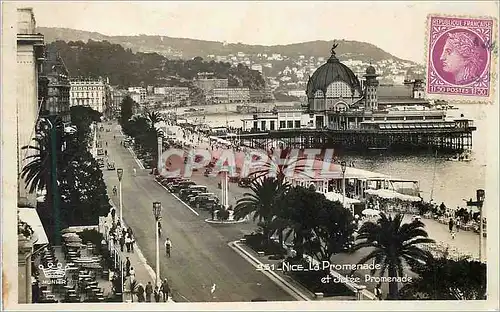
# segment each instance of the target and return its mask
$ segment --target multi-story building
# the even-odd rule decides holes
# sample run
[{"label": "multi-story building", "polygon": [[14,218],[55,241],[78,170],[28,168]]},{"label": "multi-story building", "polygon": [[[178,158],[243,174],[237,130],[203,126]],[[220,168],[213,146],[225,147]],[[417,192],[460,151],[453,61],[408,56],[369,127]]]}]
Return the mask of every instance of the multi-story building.
[{"label": "multi-story building", "polygon": [[269,102],[274,100],[274,96],[272,92],[269,88],[266,88],[262,90],[250,90],[249,93],[250,98],[250,102],[260,103],[265,102]]},{"label": "multi-story building", "polygon": [[105,81],[101,78],[97,79],[87,78],[71,78],[70,81],[71,86],[70,93],[70,105],[73,106],[81,105],[82,106],[87,106],[99,112],[103,113],[105,105],[106,97],[106,90]]},{"label": "multi-story building", "polygon": [[138,93],[140,97],[139,96],[139,101],[135,101],[140,105],[144,104],[146,99],[147,93],[147,89],[143,87],[129,87],[128,90],[131,93]]},{"label": "multi-story building", "polygon": [[163,89],[165,97],[165,102],[170,102],[170,103],[174,102],[176,103],[187,102],[189,99],[189,88],[187,87],[163,87]]},{"label": "multi-story building", "polygon": [[120,111],[121,109],[121,104],[123,100],[128,94],[129,93],[125,90],[122,90],[114,88],[113,87],[112,94],[112,107],[114,112]]},{"label": "multi-story building", "polygon": [[[41,105],[38,98],[38,76],[41,65],[44,58],[44,36],[36,32],[36,22],[32,8],[21,8],[17,10],[17,48],[16,55],[17,61],[16,70],[14,74],[17,81],[16,91],[17,141],[17,172],[19,173],[27,162],[26,157],[33,155],[32,149],[22,149],[22,147],[30,144],[35,135],[35,130],[37,122],[39,110]],[[31,259],[33,251],[33,241],[28,239],[21,239],[18,235],[18,303],[32,303],[31,282]],[[35,207],[35,199],[33,194],[29,194],[26,188],[24,179],[19,177],[18,182],[18,207]],[[28,209],[32,212],[38,217],[35,209]],[[34,224],[30,224],[33,228]]]},{"label": "multi-story building", "polygon": [[210,93],[212,90],[222,88],[227,88],[228,86],[228,79],[222,79],[214,78],[214,74],[212,73],[199,73],[197,78],[193,82],[194,85],[204,91],[206,95]]},{"label": "multi-story building", "polygon": [[47,48],[45,55],[45,60],[43,64],[42,71],[39,77],[39,98],[42,105],[41,111],[41,115],[47,115],[56,116],[61,119],[64,123],[68,123],[71,121],[70,108],[70,88],[71,88],[68,71],[62,59],[55,48],[52,46]]},{"label": "multi-story building", "polygon": [[214,103],[248,103],[250,100],[250,92],[249,88],[217,88],[213,89],[211,98]]},{"label": "multi-story building", "polygon": [[261,73],[262,73],[263,67],[261,64],[253,64],[251,67],[252,70],[255,70],[260,72]]},{"label": "multi-story building", "polygon": [[135,91],[131,92],[129,92],[129,95],[131,99],[139,105],[140,105],[141,99],[141,94],[139,92]]}]

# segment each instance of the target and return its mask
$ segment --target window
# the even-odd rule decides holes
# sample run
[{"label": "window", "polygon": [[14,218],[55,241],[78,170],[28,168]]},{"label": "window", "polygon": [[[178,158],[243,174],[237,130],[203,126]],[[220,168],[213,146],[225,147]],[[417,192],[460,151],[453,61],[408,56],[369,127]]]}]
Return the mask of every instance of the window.
[{"label": "window", "polygon": [[284,121],[280,121],[280,129],[282,129],[286,128],[286,122]]},{"label": "window", "polygon": [[270,130],[275,130],[275,121],[270,121]]},{"label": "window", "polygon": [[300,128],[301,127],[300,122],[300,120],[296,120],[295,123],[295,128]]},{"label": "window", "polygon": [[261,121],[261,130],[266,130],[266,121]]},{"label": "window", "polygon": [[293,121],[287,121],[287,128],[293,128]]},{"label": "window", "polygon": [[256,121],[254,121],[253,124],[253,129],[255,129],[256,130],[258,126],[258,122]]}]

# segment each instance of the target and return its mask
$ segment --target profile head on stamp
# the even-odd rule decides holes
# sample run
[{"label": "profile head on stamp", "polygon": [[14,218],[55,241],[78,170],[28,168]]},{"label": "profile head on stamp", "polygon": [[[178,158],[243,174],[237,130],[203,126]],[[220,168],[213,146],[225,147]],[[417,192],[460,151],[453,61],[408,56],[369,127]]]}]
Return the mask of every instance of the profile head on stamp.
[{"label": "profile head on stamp", "polygon": [[449,74],[453,80],[452,83],[461,85],[470,83],[478,78],[484,70],[487,62],[485,49],[479,37],[473,33],[465,29],[461,29],[453,32],[451,31],[444,34],[444,40],[438,40],[435,48],[440,56],[439,57],[442,66],[436,66],[437,70],[441,69],[444,72]]}]

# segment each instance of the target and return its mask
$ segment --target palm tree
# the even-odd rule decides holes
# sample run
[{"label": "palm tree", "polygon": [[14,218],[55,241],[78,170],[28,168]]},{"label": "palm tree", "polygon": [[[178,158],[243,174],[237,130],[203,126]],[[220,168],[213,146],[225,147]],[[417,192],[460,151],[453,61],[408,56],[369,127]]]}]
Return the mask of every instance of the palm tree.
[{"label": "palm tree", "polygon": [[22,150],[31,150],[35,153],[25,158],[28,162],[21,170],[21,177],[24,179],[30,193],[40,190],[46,189],[50,183],[51,162],[50,143],[50,139],[48,133],[42,131],[37,137],[33,138],[34,144],[27,145],[22,147]]},{"label": "palm tree", "polygon": [[280,196],[286,192],[290,186],[287,182],[284,182],[272,177],[255,178],[250,185],[250,190],[254,193],[245,193],[242,198],[238,199],[234,211],[234,216],[236,220],[241,219],[253,214],[253,221],[258,219],[259,223],[263,230],[266,243],[268,242],[271,234],[271,224],[278,211],[280,206],[279,201]]},{"label": "palm tree", "polygon": [[155,124],[163,120],[163,118],[159,112],[156,111],[146,112],[145,117],[147,118],[151,125],[151,127],[154,127]]},{"label": "palm tree", "polygon": [[266,176],[274,176],[279,181],[284,182],[286,178],[293,174],[299,174],[305,165],[300,162],[306,158],[298,155],[296,157],[290,152],[293,151],[289,148],[285,148],[280,151],[279,159],[276,159],[274,153],[268,151],[268,159],[263,165],[261,169],[254,172],[250,175],[254,178],[258,178]]},{"label": "palm tree", "polygon": [[[357,241],[352,249],[353,252],[362,248],[368,247],[375,248],[370,253],[361,259],[357,264],[362,264],[372,259],[381,267],[379,275],[384,276],[387,270],[389,277],[394,278],[403,276],[404,261],[406,264],[415,263],[425,263],[433,257],[429,252],[420,248],[420,244],[434,243],[434,240],[428,238],[428,234],[424,229],[424,225],[420,220],[402,224],[403,214],[398,214],[393,218],[381,213],[379,218],[376,223],[370,222],[364,223],[360,229],[357,239],[363,241]],[[398,295],[398,281],[389,281],[389,299],[397,299]],[[371,274],[376,273],[376,268],[372,270]]]}]

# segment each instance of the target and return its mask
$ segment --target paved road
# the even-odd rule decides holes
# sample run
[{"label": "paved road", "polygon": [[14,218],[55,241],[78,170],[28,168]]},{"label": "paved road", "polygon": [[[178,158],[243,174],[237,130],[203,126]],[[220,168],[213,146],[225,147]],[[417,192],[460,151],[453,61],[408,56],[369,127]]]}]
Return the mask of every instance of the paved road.
[{"label": "paved road", "polygon": [[[108,142],[107,150],[111,160],[115,161],[116,167],[125,169],[122,183],[123,199],[123,210],[125,222],[133,229],[136,240],[150,265],[155,269],[155,230],[152,209],[152,201],[161,201],[163,206],[162,214],[164,234],[163,239],[168,235],[173,243],[171,258],[166,258],[163,247],[161,251],[161,276],[170,279],[174,301],[208,302],[212,301],[217,302],[249,301],[256,298],[263,298],[269,300],[294,300],[291,296],[248,263],[228,246],[228,242],[241,238],[242,231],[238,225],[216,226],[205,223],[202,215],[197,216],[155,182],[148,170],[139,170],[136,177],[132,177],[132,168],[139,168],[131,154],[119,144],[121,136],[115,127],[107,126],[112,128],[112,132],[101,132],[102,140]],[[119,182],[115,171],[104,171],[104,177],[110,189]],[[212,284],[216,284],[216,290],[211,294]],[[113,134],[117,135],[117,139],[113,141]]]}]

